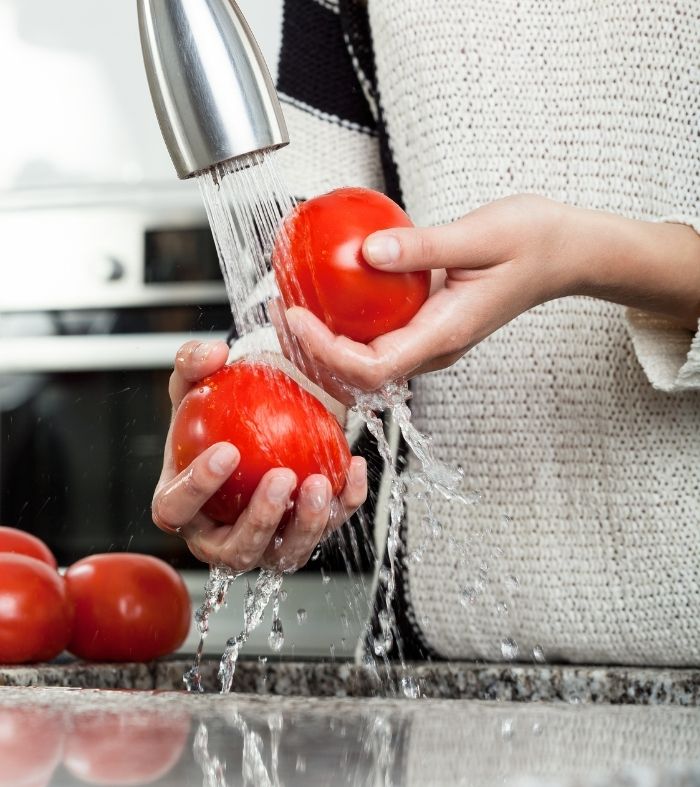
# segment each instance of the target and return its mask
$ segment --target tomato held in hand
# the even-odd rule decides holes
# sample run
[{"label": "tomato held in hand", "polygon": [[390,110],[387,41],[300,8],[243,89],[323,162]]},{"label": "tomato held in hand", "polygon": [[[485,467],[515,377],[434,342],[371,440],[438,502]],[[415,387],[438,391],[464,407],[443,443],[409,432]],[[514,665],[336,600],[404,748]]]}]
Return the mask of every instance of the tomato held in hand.
[{"label": "tomato held in hand", "polygon": [[57,562],[54,556],[44,542],[32,535],[24,531],[13,528],[0,526],[0,553],[11,553],[22,554],[39,560],[50,566],[55,570],[57,567]]},{"label": "tomato held in hand", "polygon": [[45,563],[28,556],[8,553],[0,553],[0,663],[13,664],[50,661],[63,651],[68,643],[73,623],[73,605],[67,593],[64,579]]},{"label": "tomato held in hand", "polygon": [[144,785],[160,780],[172,770],[180,759],[185,748],[190,728],[190,716],[178,711],[165,715],[161,712],[141,710],[132,712],[91,712],[77,715],[66,745],[64,764],[69,772],[88,784],[109,785]]},{"label": "tomato held in hand", "polygon": [[70,652],[82,659],[100,661],[147,661],[169,654],[182,645],[189,631],[191,607],[188,591],[182,579],[174,569],[162,561],[147,555],[112,553],[90,556],[72,565],[65,574],[68,591],[75,604],[75,625],[68,647]]},{"label": "tomato held in hand", "polygon": [[385,195],[363,188],[343,188],[309,200],[298,206],[284,224],[285,232],[280,233],[273,254],[273,263],[279,287],[286,307],[302,306],[310,310],[334,332],[364,343],[407,324],[428,298],[430,287],[430,271],[393,273],[380,271],[370,266],[363,257],[362,246],[368,235],[380,230],[413,226],[405,212]]},{"label": "tomato held in hand", "polygon": [[351,455],[345,436],[337,421],[319,401],[280,370],[262,363],[239,361],[221,369],[193,388],[180,404],[173,423],[172,442],[176,466],[180,472],[210,446],[218,442],[230,442],[238,448],[241,459],[235,471],[203,508],[204,512],[220,523],[234,524],[249,502],[264,473],[275,468],[289,468],[296,473],[298,486],[311,474],[323,474],[329,479],[334,497],[343,489]]}]

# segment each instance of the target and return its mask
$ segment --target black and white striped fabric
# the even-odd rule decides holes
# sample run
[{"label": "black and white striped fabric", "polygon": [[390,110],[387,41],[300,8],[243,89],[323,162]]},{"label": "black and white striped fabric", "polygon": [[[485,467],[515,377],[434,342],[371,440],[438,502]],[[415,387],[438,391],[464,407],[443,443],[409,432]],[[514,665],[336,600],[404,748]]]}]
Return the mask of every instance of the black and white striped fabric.
[{"label": "black and white striped fabric", "polygon": [[[296,198],[304,199],[340,186],[352,185],[380,189],[402,205],[402,194],[383,120],[381,99],[377,87],[370,29],[366,6],[362,0],[285,0],[282,43],[278,71],[278,90],[290,131],[291,145],[278,154],[287,181]],[[413,659],[434,656],[421,637],[405,591],[405,540],[402,536],[398,559],[398,572],[394,611],[406,658]],[[370,489],[364,514],[368,521],[374,521],[376,503],[383,477],[383,464],[372,437],[363,430],[352,449],[367,458]],[[371,627],[374,636],[379,634],[377,612],[385,608],[383,590],[378,587]],[[400,446],[399,461],[404,453]]]}]

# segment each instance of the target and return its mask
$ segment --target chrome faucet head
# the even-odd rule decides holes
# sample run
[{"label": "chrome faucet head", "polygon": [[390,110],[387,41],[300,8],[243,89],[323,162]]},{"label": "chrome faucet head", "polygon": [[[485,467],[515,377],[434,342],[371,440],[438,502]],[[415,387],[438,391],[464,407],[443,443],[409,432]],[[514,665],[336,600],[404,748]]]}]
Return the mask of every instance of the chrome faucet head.
[{"label": "chrome faucet head", "polygon": [[260,50],[243,15],[233,0],[137,0],[140,32],[145,65],[152,97],[162,133],[179,178],[188,178],[219,163],[255,152],[282,147],[289,142],[286,126],[275,88]]}]

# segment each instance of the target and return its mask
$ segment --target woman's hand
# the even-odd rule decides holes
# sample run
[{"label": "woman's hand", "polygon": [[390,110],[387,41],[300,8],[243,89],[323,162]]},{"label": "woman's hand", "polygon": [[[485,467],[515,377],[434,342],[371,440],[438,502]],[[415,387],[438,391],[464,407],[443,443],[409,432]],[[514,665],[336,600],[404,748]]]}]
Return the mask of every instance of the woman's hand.
[{"label": "woman's hand", "polygon": [[[166,440],[163,469],[152,503],[153,522],[162,530],[182,536],[195,556],[205,563],[228,566],[237,571],[245,571],[262,566],[291,571],[305,564],[325,533],[338,528],[364,502],[367,492],[366,462],[361,457],[353,457],[348,476],[349,480],[331,514],[331,490],[329,481],[322,475],[309,476],[302,484],[295,504],[293,517],[285,529],[281,543],[275,543],[277,529],[297,482],[296,476],[289,468],[272,469],[263,477],[248,506],[234,525],[221,525],[203,514],[200,509],[237,467],[241,457],[235,445],[220,443],[210,447],[182,472],[177,474],[171,451],[172,428]],[[169,387],[174,414],[191,385],[224,366],[228,356],[228,346],[223,342],[189,342],[179,350]]]},{"label": "woman's hand", "polygon": [[574,208],[531,194],[502,199],[476,210],[452,224],[430,229],[395,229],[375,233],[365,241],[363,252],[368,262],[378,269],[389,271],[433,270],[433,293],[408,326],[385,335],[366,345],[335,335],[311,313],[298,307],[288,310],[287,319],[305,354],[321,364],[329,380],[333,375],[362,390],[375,390],[391,380],[403,379],[451,365],[475,345],[521,313],[545,301],[569,295],[589,295],[648,310],[660,312],[696,330],[700,309],[700,237],[689,226],[637,221],[602,212]]}]

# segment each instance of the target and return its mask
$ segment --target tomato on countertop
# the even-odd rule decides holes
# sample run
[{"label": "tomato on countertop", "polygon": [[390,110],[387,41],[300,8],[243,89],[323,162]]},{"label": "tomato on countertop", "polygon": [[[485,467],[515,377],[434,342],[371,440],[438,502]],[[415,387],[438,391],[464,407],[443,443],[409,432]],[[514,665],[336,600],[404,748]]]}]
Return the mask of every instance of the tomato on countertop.
[{"label": "tomato on countertop", "polygon": [[68,570],[65,577],[68,591],[75,605],[75,623],[68,647],[70,652],[82,659],[100,661],[147,661],[169,654],[181,646],[187,636],[191,619],[191,605],[188,591],[181,577],[171,566],[156,558],[145,555],[121,553],[110,553],[90,556],[75,563]]},{"label": "tomato on countertop", "polygon": [[50,661],[65,649],[69,641],[73,624],[74,606],[68,594],[64,579],[50,566],[32,557],[10,553],[0,553],[0,663],[13,664]]},{"label": "tomato on countertop", "polygon": [[57,567],[57,562],[54,556],[46,544],[38,538],[31,534],[21,530],[9,527],[0,526],[0,553],[11,553],[22,554],[39,560],[50,566],[55,570]]},{"label": "tomato on countertop", "polygon": [[340,425],[320,401],[280,370],[266,364],[243,360],[224,367],[194,386],[179,406],[173,423],[172,442],[176,466],[180,472],[209,446],[222,441],[233,443],[240,452],[240,463],[232,475],[203,507],[203,511],[217,521],[233,525],[246,506],[264,474],[274,468],[289,468],[294,471],[299,485],[310,475],[320,473],[329,479],[334,496],[343,489],[351,457],[349,446]]},{"label": "tomato on countertop", "polygon": [[412,227],[412,222],[399,206],[383,194],[363,188],[342,188],[299,204],[284,223],[284,230],[279,233],[273,254],[273,265],[285,306],[305,306],[334,332],[365,343],[407,324],[428,298],[431,278],[430,271],[406,272],[385,272],[372,267],[364,259],[361,249],[367,236],[379,230]]}]

